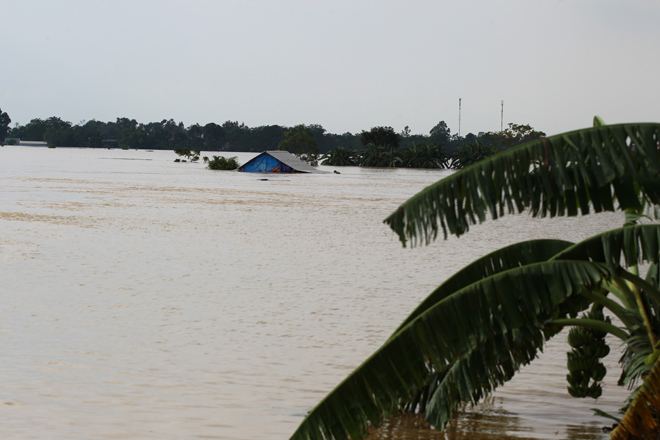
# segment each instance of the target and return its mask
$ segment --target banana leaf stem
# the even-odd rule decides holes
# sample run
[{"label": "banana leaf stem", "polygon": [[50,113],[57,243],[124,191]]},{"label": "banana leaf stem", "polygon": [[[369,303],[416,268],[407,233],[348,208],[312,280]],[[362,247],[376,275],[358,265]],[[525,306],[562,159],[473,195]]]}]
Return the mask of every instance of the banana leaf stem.
[{"label": "banana leaf stem", "polygon": [[577,326],[589,328],[600,331],[603,331],[613,335],[625,342],[629,337],[628,333],[610,323],[595,319],[579,318],[569,318],[565,319],[557,319],[550,321],[550,325],[563,326]]},{"label": "banana leaf stem", "polygon": [[630,308],[634,302],[631,302],[633,295],[631,295],[628,288],[621,289],[621,283],[609,282],[604,282],[604,288],[614,294],[624,305],[626,307]]},{"label": "banana leaf stem", "polygon": [[657,343],[648,314],[641,297],[638,287],[641,287],[648,296],[658,303],[660,303],[660,293],[649,283],[638,276],[626,271],[622,270],[618,274],[619,276],[632,284],[633,286],[632,290],[636,300],[637,306],[644,320],[645,326],[652,346],[656,347]]},{"label": "banana leaf stem", "polygon": [[627,328],[631,328],[637,321],[631,320],[630,316],[626,314],[626,308],[622,306],[615,301],[611,299],[600,293],[592,292],[583,293],[584,296],[605,307],[617,317]]}]

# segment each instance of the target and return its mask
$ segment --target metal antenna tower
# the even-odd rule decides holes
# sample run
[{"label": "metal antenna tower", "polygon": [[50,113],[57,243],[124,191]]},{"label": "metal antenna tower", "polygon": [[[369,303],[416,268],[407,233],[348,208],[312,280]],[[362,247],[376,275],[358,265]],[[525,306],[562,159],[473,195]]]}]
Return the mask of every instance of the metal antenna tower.
[{"label": "metal antenna tower", "polygon": [[461,126],[461,98],[459,98],[459,110],[458,127],[458,135],[460,138]]},{"label": "metal antenna tower", "polygon": [[504,103],[502,99],[501,104],[501,131],[503,131],[503,107]]}]

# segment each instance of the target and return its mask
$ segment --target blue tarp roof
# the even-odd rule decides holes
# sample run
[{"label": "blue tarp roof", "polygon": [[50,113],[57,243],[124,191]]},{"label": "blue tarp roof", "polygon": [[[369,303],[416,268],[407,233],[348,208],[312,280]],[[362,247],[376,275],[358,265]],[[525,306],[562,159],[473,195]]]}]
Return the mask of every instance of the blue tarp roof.
[{"label": "blue tarp roof", "polygon": [[265,151],[238,168],[238,171],[249,172],[258,172],[271,173],[275,172],[284,173],[328,173],[325,171],[321,171],[302,161],[292,154],[287,151],[277,150],[272,151]]}]

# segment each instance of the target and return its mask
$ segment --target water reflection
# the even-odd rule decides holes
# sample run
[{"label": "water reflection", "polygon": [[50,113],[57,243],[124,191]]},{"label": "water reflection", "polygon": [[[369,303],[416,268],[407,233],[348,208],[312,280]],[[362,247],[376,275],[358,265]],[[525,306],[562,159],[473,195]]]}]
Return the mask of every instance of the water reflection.
[{"label": "water reflection", "polygon": [[569,425],[552,433],[543,432],[539,434],[535,432],[535,428],[525,423],[522,418],[511,412],[504,409],[502,405],[502,400],[490,396],[474,407],[465,407],[458,411],[457,416],[451,420],[444,431],[434,429],[418,414],[401,414],[385,421],[383,425],[376,430],[372,431],[371,438],[375,440],[534,440],[552,438],[563,438],[569,440],[599,440],[603,438],[605,431],[602,426],[596,423],[587,423],[580,425]]}]

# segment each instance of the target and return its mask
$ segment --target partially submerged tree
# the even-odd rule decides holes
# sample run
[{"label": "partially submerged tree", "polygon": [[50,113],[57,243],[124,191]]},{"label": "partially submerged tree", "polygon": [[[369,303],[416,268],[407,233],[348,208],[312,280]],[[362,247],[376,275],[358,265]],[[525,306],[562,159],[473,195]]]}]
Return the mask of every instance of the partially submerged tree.
[{"label": "partially submerged tree", "polygon": [[[533,240],[511,245],[478,259],[447,280],[416,308],[379,350],[354,371],[308,414],[291,439],[359,439],[366,436],[369,426],[379,426],[385,418],[404,410],[421,412],[432,425],[442,430],[461,402],[475,403],[512,377],[521,366],[532,361],[546,341],[566,326],[589,329],[573,346],[595,370],[603,351],[585,348],[603,334],[612,334],[625,344],[620,384],[633,386],[632,402],[612,438],[658,438],[660,419],[657,403],[660,392],[660,263],[660,224],[637,225],[646,207],[660,204],[660,124],[601,125],[596,119],[596,127],[557,135],[527,143],[490,157],[449,176],[412,197],[384,221],[398,234],[403,244],[430,243],[441,233],[459,236],[467,232],[471,224],[530,209],[534,216],[565,216],[617,210],[626,211],[625,226],[576,243],[559,240]],[[602,375],[577,373],[569,380],[578,394],[594,395]],[[639,264],[651,263],[646,278],[639,277]],[[618,318],[622,325],[609,323],[601,311]],[[586,316],[577,316],[590,309]]]},{"label": "partially submerged tree", "polygon": [[0,109],[0,143],[2,143],[7,135],[7,134],[9,130],[9,124],[11,123],[11,119],[7,113],[2,111],[2,109]]},{"label": "partially submerged tree", "polygon": [[217,156],[213,155],[212,159],[208,159],[208,157],[204,157],[204,162],[207,163],[207,168],[213,170],[233,170],[237,169],[240,165],[236,156],[230,157]]},{"label": "partially submerged tree", "polygon": [[285,150],[294,154],[302,160],[313,166],[318,166],[318,156],[319,152],[318,147],[311,130],[303,124],[301,124],[292,128],[284,133],[285,138],[279,143],[278,148],[280,150]]},{"label": "partially submerged tree", "polygon": [[[187,161],[194,162],[198,161],[200,157],[201,152],[198,150],[191,150],[187,148],[178,148],[174,150],[174,152],[181,157],[186,157]],[[183,161],[180,159],[179,159],[174,160],[178,162]]]},{"label": "partially submerged tree", "polygon": [[373,145],[387,149],[398,149],[400,145],[400,140],[399,136],[392,127],[387,127],[377,126],[379,127],[374,127],[368,131],[362,131],[360,137],[360,141],[363,147],[366,148],[370,145]]},{"label": "partially submerged tree", "polygon": [[322,165],[335,166],[355,166],[359,158],[357,152],[354,150],[349,149],[344,146],[336,146],[332,151],[327,153],[322,156]]}]

